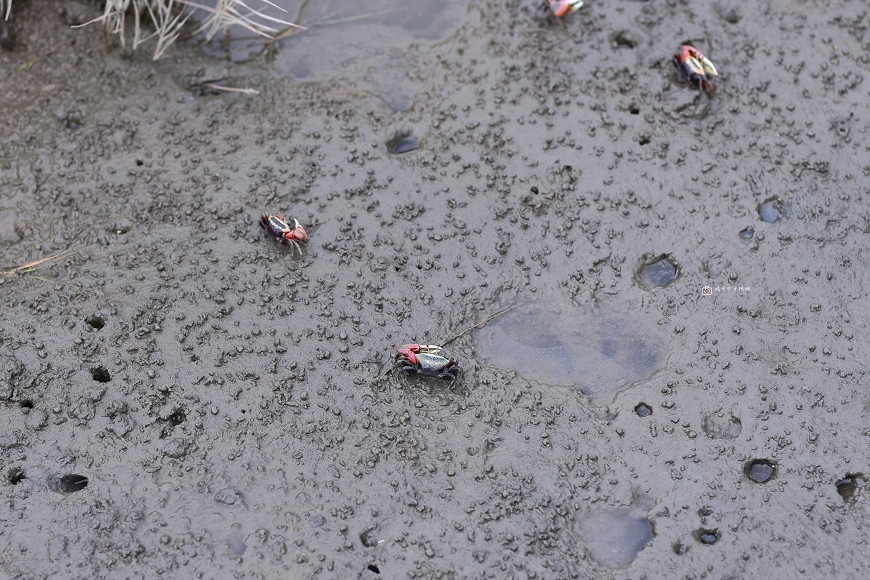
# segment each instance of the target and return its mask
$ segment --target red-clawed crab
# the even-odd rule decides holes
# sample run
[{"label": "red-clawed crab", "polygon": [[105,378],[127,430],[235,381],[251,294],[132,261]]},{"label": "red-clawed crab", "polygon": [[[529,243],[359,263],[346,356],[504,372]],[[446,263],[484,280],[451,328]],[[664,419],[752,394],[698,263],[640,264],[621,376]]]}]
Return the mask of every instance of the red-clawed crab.
[{"label": "red-clawed crab", "polygon": [[459,376],[460,370],[455,360],[444,357],[437,354],[442,350],[441,346],[434,345],[406,344],[398,348],[395,361],[408,373],[417,373],[426,377],[430,377],[453,381]]},{"label": "red-clawed crab", "polygon": [[278,239],[282,245],[289,245],[291,249],[297,251],[302,257],[302,246],[306,245],[309,239],[307,232],[299,222],[295,219],[292,220],[294,225],[292,227],[284,216],[263,214],[260,219],[260,225],[268,234]]},{"label": "red-clawed crab", "polygon": [[556,17],[563,17],[579,10],[584,5],[584,0],[548,0],[549,6]]},{"label": "red-clawed crab", "polygon": [[679,54],[673,56],[672,62],[677,69],[692,83],[708,93],[711,98],[716,92],[716,86],[709,78],[718,76],[718,72],[710,60],[709,60],[699,51],[695,48],[689,45],[683,45]]}]

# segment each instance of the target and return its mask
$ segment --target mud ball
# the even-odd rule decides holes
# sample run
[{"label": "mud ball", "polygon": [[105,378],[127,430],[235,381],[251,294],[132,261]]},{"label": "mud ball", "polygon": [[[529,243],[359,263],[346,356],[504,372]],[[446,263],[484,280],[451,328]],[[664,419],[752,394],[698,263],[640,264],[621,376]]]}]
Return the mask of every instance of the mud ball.
[{"label": "mud ball", "polygon": [[739,232],[739,235],[741,239],[747,240],[751,239],[754,235],[754,229],[750,226],[745,228]]},{"label": "mud ball", "polygon": [[645,403],[639,403],[635,408],[636,414],[640,417],[649,417],[652,413],[652,408]]},{"label": "mud ball", "polygon": [[679,273],[679,265],[667,255],[661,255],[644,262],[641,267],[638,273],[638,279],[643,286],[647,288],[661,287],[665,286],[678,277]]},{"label": "mud ball", "polygon": [[766,483],[772,479],[776,473],[776,465],[775,463],[765,459],[756,459],[746,464],[744,468],[745,475],[751,480],[757,483]]},{"label": "mud ball", "polygon": [[237,505],[242,505],[243,502],[241,493],[239,491],[232,488],[225,488],[215,493],[214,500],[218,503],[230,506]]},{"label": "mud ball", "polygon": [[781,216],[782,208],[781,202],[775,198],[770,198],[759,205],[758,212],[761,220],[767,223],[772,223],[778,221]]}]

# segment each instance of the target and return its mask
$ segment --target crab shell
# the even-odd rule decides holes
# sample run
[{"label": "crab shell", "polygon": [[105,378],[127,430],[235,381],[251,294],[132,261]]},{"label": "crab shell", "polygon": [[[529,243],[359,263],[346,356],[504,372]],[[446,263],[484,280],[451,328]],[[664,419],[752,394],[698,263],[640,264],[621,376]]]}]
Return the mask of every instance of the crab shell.
[{"label": "crab shell", "polygon": [[549,3],[554,15],[561,18],[576,11],[582,7],[584,3],[584,0],[548,0]]},{"label": "crab shell", "polygon": [[399,348],[396,357],[396,361],[406,372],[419,374],[423,376],[443,379],[452,381],[456,379],[459,374],[460,370],[455,360],[435,354],[441,350],[439,346],[429,345],[408,344]]}]

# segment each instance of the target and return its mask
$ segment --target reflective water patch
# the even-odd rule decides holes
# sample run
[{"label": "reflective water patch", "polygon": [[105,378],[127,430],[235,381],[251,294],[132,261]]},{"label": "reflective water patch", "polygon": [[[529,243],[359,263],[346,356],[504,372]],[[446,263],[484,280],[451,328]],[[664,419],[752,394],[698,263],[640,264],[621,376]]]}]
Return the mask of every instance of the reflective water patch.
[{"label": "reflective water patch", "polygon": [[580,532],[585,546],[592,559],[600,565],[609,568],[616,568],[630,564],[654,537],[653,527],[650,521],[637,508],[614,508],[594,512],[585,517],[580,524]]},{"label": "reflective water patch", "polygon": [[591,311],[549,304],[530,303],[518,306],[500,318],[474,333],[475,342],[480,354],[489,364],[515,371],[526,378],[547,384],[576,386],[585,394],[592,396],[612,395],[649,376],[664,365],[666,358],[664,339],[654,324],[635,314],[609,304]]}]

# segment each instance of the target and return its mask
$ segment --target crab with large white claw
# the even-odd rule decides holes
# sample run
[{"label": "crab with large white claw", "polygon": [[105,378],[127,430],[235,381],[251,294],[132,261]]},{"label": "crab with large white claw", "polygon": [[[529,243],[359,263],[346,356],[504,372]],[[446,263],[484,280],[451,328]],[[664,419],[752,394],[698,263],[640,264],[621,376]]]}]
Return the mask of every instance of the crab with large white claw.
[{"label": "crab with large white claw", "polygon": [[718,72],[712,62],[708,59],[699,51],[695,48],[689,45],[682,45],[680,53],[673,56],[672,62],[677,69],[693,84],[697,86],[702,90],[706,91],[710,97],[714,96],[716,90],[716,86],[710,79],[718,76]]}]

